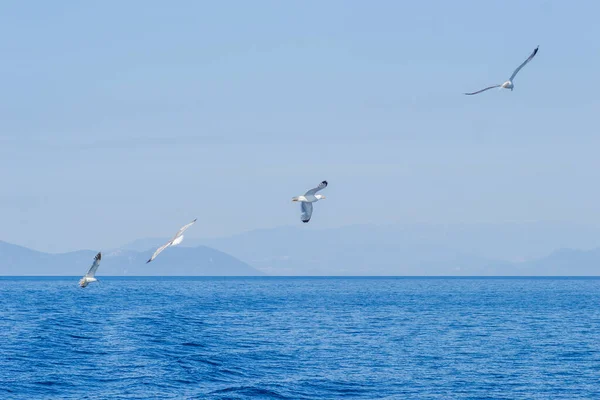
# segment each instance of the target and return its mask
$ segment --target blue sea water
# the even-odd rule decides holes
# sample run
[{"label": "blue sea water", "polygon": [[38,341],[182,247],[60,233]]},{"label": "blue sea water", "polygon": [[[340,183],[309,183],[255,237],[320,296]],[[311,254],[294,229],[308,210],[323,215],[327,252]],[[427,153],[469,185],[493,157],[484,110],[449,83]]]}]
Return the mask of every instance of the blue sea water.
[{"label": "blue sea water", "polygon": [[114,399],[125,398],[148,399],[333,399],[346,398],[369,399],[600,399],[600,279],[582,279],[322,278],[109,278],[80,290],[76,278],[0,278],[0,399]]}]

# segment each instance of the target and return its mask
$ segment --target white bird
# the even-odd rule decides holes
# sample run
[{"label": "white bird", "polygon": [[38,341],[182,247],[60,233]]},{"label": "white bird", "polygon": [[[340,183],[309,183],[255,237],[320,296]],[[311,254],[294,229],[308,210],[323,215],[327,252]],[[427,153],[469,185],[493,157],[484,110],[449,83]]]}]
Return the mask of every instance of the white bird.
[{"label": "white bird", "polygon": [[176,246],[182,242],[184,237],[183,234],[187,229],[197,221],[195,218],[194,220],[180,228],[174,237],[168,242],[162,246],[157,249],[152,256],[147,262],[148,263],[152,261],[164,250],[168,247],[172,246]]},{"label": "white bird", "polygon": [[512,91],[514,87],[514,82],[513,84],[514,79],[517,74],[528,62],[532,60],[537,53],[540,46],[537,46],[533,51],[529,57],[517,68],[516,68],[511,76],[507,81],[502,84],[490,86],[475,92],[469,93],[463,93],[466,95],[474,95],[488,90],[494,88],[501,87],[499,88],[509,89]]},{"label": "white bird", "polygon": [[92,265],[84,276],[80,279],[79,283],[80,287],[85,288],[89,283],[99,281],[95,278],[95,274],[100,264],[101,258],[101,252],[99,252],[95,257]]},{"label": "white bird", "polygon": [[309,190],[303,195],[291,198],[293,202],[301,202],[301,212],[302,210],[301,218],[302,222],[307,223],[310,221],[312,215],[313,207],[312,203],[313,203],[326,198],[324,195],[316,194],[319,191],[327,187],[328,183],[327,181],[322,181],[318,186],[314,188]]}]

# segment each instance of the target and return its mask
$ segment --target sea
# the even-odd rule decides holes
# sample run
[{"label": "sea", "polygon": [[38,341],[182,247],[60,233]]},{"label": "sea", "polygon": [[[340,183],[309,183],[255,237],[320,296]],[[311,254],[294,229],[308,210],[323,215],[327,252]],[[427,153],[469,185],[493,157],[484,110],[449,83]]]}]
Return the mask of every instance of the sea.
[{"label": "sea", "polygon": [[137,277],[99,277],[101,281],[79,289],[77,277],[0,277],[0,399],[600,399],[600,278],[356,278],[259,277],[255,278]]}]

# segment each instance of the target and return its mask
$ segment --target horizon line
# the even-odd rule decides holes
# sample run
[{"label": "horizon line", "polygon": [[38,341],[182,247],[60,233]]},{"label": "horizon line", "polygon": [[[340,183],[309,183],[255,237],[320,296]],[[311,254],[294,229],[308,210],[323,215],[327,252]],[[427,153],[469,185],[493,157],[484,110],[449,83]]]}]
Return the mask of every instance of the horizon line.
[{"label": "horizon line", "polygon": [[[107,279],[150,278],[158,279],[185,278],[199,279],[206,278],[241,278],[245,279],[249,278],[266,279],[274,278],[278,279],[285,278],[337,279],[349,278],[366,279],[395,279],[399,278],[404,279],[558,279],[600,279],[600,275],[106,275],[99,278]],[[0,275],[0,280],[4,279],[19,278],[24,279],[47,278],[68,279],[73,278],[77,279],[81,277],[80,275]]]}]

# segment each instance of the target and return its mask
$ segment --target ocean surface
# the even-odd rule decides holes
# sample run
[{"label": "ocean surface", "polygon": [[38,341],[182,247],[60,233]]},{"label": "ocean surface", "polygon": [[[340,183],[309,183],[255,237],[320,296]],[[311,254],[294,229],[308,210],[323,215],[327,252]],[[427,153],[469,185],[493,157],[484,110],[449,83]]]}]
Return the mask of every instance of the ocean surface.
[{"label": "ocean surface", "polygon": [[586,278],[130,278],[106,278],[81,290],[77,285],[78,278],[0,278],[0,399],[163,399],[459,399],[600,399],[600,279]]}]

